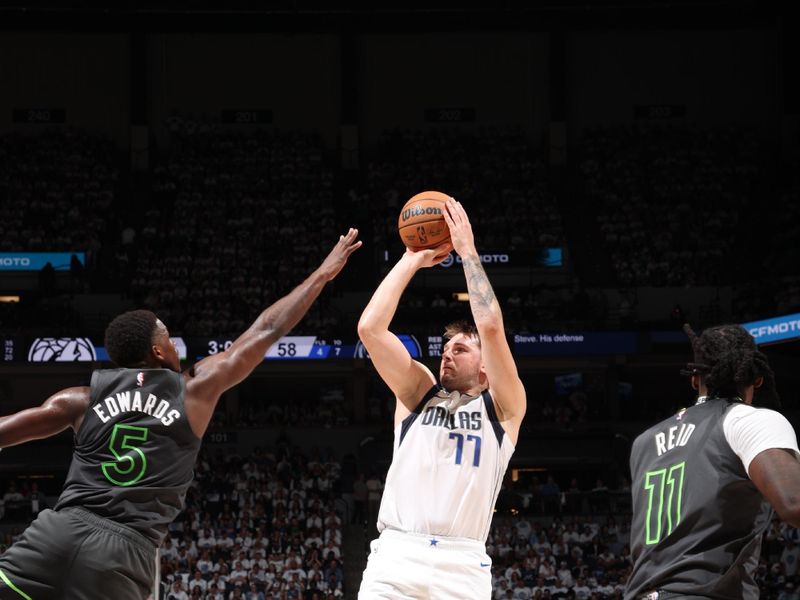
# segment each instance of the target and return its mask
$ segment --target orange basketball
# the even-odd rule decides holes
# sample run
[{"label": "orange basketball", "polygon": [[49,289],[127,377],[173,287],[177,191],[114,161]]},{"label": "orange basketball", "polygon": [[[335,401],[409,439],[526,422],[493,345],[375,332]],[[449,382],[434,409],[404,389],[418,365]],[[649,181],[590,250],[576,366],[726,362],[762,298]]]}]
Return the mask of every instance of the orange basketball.
[{"label": "orange basketball", "polygon": [[424,191],[414,196],[406,202],[400,212],[398,220],[398,230],[403,243],[407,247],[412,250],[419,250],[435,247],[447,241],[451,235],[444,217],[445,203],[450,197],[439,191]]}]

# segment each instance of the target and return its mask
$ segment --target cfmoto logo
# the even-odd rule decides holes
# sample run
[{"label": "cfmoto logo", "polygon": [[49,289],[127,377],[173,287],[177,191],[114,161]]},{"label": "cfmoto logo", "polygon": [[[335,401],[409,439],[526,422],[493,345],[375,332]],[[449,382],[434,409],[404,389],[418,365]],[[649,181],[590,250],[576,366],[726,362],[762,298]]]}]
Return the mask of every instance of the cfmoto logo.
[{"label": "cfmoto logo", "polygon": [[[483,254],[479,255],[479,259],[482,264],[506,264],[510,263],[510,256],[507,254],[502,254],[499,253],[495,254]],[[460,264],[462,263],[461,257],[451,253],[446,259],[440,263],[440,266],[447,268],[451,266],[456,262]]]},{"label": "cfmoto logo", "polygon": [[31,262],[30,258],[26,257],[2,257],[0,260],[0,266],[5,267],[30,267]]}]

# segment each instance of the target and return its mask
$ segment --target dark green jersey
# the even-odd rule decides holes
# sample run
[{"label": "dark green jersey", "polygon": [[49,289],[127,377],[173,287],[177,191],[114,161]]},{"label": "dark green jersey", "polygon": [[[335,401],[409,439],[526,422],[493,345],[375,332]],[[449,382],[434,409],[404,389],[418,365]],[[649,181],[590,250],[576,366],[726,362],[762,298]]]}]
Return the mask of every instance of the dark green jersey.
[{"label": "dark green jersey", "polygon": [[740,459],[730,447],[723,430],[723,419],[733,403],[724,399],[713,399],[684,410],[644,432],[634,441],[631,457],[633,516],[631,528],[631,548],[634,566],[625,591],[625,598],[630,599],[652,590],[664,590],[683,595],[725,599],[742,598],[758,598],[759,592],[753,578],[760,552],[761,536],[771,520],[772,509],[749,478]]},{"label": "dark green jersey", "polygon": [[139,531],[158,545],[166,534],[167,527],[183,508],[186,491],[193,478],[193,469],[201,441],[193,432],[188,421],[184,404],[185,384],[181,374],[165,369],[112,369],[95,371],[92,378],[90,405],[75,438],[75,450],[65,486],[55,509],[78,506]]}]

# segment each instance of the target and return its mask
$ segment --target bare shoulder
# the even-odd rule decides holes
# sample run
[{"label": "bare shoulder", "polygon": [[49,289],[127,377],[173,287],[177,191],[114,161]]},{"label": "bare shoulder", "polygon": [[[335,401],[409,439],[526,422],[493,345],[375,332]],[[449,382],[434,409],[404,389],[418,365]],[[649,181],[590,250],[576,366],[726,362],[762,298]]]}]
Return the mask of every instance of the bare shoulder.
[{"label": "bare shoulder", "polygon": [[74,430],[78,431],[91,402],[91,388],[87,386],[77,386],[63,389],[53,395],[45,401],[41,408],[44,412],[42,416],[48,415],[54,419],[70,423]]},{"label": "bare shoulder", "polygon": [[63,389],[58,392],[49,398],[47,402],[65,408],[86,409],[90,403],[91,397],[91,388],[87,386],[78,386]]}]

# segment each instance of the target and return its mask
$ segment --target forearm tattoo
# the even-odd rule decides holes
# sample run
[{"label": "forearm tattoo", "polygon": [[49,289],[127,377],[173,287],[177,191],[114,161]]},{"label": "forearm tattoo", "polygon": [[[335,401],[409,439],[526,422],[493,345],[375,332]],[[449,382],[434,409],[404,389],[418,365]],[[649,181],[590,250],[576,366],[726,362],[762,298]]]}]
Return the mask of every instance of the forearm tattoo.
[{"label": "forearm tattoo", "polygon": [[462,262],[465,273],[470,301],[473,316],[476,320],[492,315],[491,308],[496,299],[491,285],[485,272],[480,262],[479,258],[475,257],[464,258]]}]

